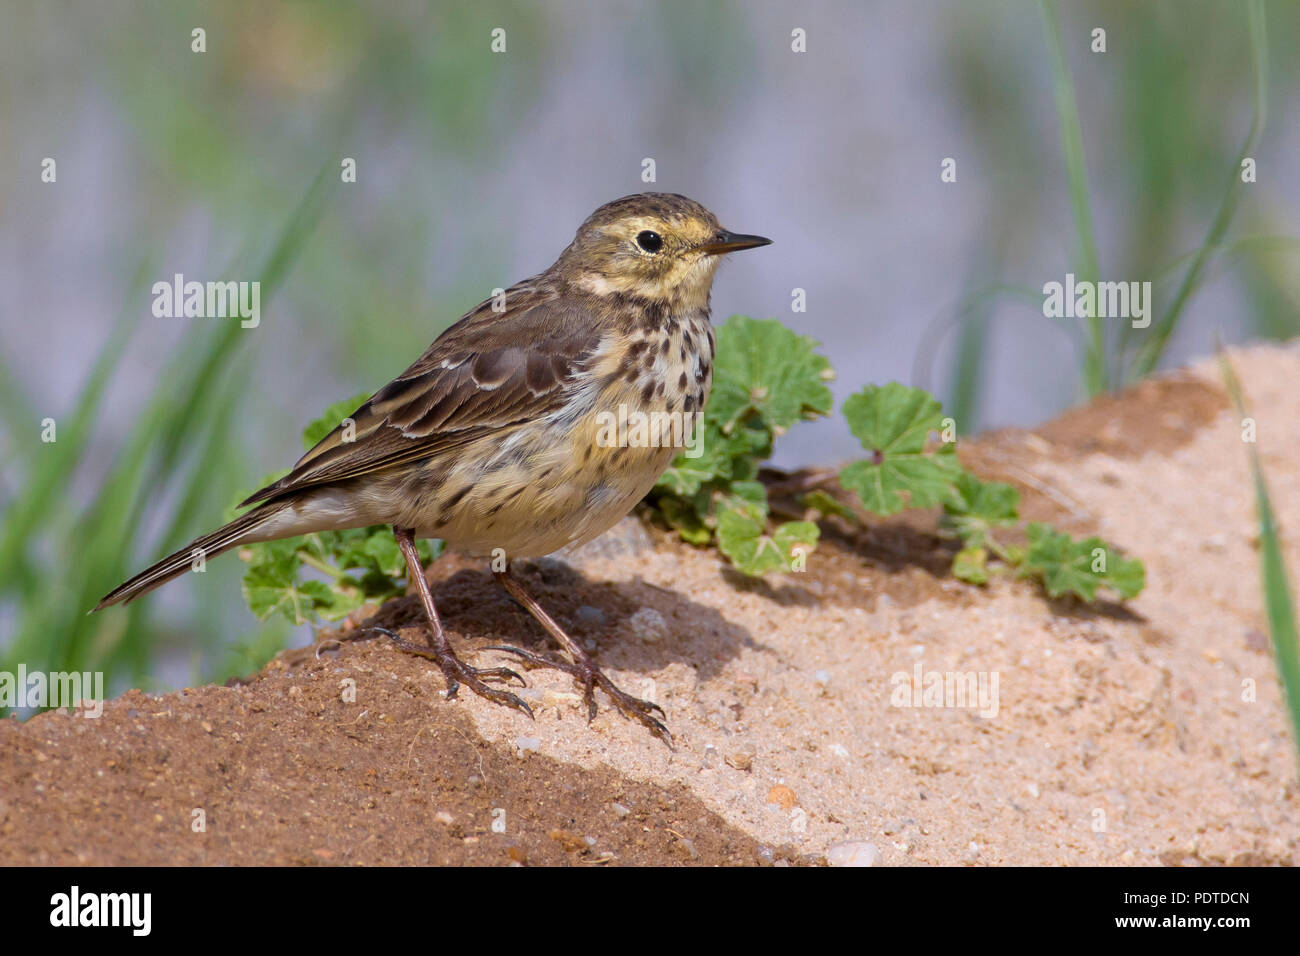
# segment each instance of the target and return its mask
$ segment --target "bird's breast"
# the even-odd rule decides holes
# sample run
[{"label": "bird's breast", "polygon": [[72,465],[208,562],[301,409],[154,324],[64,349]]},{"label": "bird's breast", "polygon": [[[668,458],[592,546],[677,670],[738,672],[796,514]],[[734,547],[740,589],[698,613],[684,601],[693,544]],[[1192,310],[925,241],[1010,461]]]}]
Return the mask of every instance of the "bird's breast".
[{"label": "bird's breast", "polygon": [[440,471],[436,495],[410,523],[424,535],[444,538],[453,546],[483,553],[500,546],[511,557],[532,557],[593,539],[623,517],[645,496],[678,453],[693,454],[704,431],[695,431],[711,388],[715,343],[707,312],[691,312],[650,327],[608,333],[561,409],[461,452],[454,463],[440,462],[430,471]]}]

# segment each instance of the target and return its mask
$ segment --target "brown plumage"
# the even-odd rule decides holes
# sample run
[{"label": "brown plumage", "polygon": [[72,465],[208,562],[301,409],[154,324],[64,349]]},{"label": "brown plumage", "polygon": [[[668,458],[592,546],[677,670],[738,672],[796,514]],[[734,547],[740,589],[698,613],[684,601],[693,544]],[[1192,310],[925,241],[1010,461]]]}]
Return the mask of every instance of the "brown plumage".
[{"label": "brown plumage", "polygon": [[[518,676],[500,667],[479,671],[458,661],[447,642],[410,542],[417,537],[443,537],[449,546],[477,553],[502,551],[508,558],[536,556],[595,537],[628,512],[661,475],[681,445],[627,446],[605,442],[601,429],[615,409],[645,415],[689,415],[702,409],[712,380],[713,336],[709,323],[709,292],[720,254],[768,243],[765,238],[727,233],[707,209],[681,195],[649,193],[624,197],[595,210],[551,268],[478,305],[438,337],[425,353],[302,457],[289,474],[246,499],[255,509],[159,562],[106,595],[96,609],[133,599],[186,571],[198,553],[206,559],[237,545],[324,530],[392,524],[431,622],[429,646],[398,644],[437,660],[449,680],[449,697],[461,681],[483,696],[528,712],[520,698],[482,681]],[[668,739],[651,706],[621,694],[531,598],[519,598],[575,659],[569,669],[584,687],[589,714],[594,713],[593,686],[602,686],[622,711]],[[519,584],[506,571],[496,575],[518,599]],[[533,665],[542,660],[514,648]]]}]

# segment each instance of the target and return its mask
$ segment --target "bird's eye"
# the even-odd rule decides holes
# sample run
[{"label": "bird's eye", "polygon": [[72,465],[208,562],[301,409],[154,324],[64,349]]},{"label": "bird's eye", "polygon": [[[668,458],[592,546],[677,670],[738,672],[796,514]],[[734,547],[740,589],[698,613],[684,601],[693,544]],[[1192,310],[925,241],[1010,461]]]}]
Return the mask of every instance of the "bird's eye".
[{"label": "bird's eye", "polygon": [[663,238],[657,233],[650,230],[646,230],[639,233],[636,238],[637,244],[645,251],[651,253],[656,253],[663,247]]}]

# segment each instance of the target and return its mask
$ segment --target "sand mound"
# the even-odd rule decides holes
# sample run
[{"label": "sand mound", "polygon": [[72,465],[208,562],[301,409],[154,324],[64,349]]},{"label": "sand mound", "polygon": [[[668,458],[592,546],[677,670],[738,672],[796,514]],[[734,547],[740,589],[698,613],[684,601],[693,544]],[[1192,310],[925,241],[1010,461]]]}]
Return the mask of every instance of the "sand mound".
[{"label": "sand mound", "polygon": [[[950,545],[933,535],[933,517],[919,514],[857,530],[831,522],[807,573],[751,582],[730,571],[714,552],[691,549],[631,519],[581,552],[524,568],[536,596],[580,639],[593,642],[612,677],[627,690],[660,701],[678,744],[673,752],[607,708],[588,726],[566,676],[541,670],[528,675],[536,722],[468,695],[447,703],[438,673],[379,639],[285,653],[248,684],[150,696],[135,691],[107,705],[99,721],[52,713],[0,726],[0,863],[757,863],[871,859],[881,864],[1085,864],[1296,863],[1299,833],[1296,764],[1261,610],[1251,483],[1240,430],[1209,362],[1071,412],[1033,432],[1002,430],[967,444],[962,455],[979,474],[1020,486],[1026,514],[1078,532],[1097,532],[1146,561],[1149,589],[1126,607],[1049,602],[1029,582],[999,581],[978,590],[946,575]],[[1291,569],[1300,568],[1300,349],[1259,347],[1232,353],[1250,403]],[[542,633],[478,565],[447,555],[430,570],[444,619],[461,651],[505,641],[545,647]],[[919,672],[997,674],[997,708],[897,706],[898,685]],[[382,609],[389,626],[417,619],[409,597]]]}]

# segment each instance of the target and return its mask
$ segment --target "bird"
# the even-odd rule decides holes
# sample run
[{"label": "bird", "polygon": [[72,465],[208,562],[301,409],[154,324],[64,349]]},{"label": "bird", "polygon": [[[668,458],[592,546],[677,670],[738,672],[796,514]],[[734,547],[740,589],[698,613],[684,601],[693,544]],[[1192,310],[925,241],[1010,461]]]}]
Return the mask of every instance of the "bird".
[{"label": "bird", "polygon": [[526,702],[506,688],[521,676],[506,666],[475,668],[456,655],[443,627],[414,541],[433,537],[465,555],[504,557],[490,566],[494,577],[557,643],[569,659],[561,661],[514,646],[496,645],[529,667],[555,667],[571,675],[582,691],[588,722],[596,715],[595,688],[600,688],[620,712],[672,746],[662,707],[622,692],[523,586],[510,563],[589,542],[623,518],[650,490],[681,448],[670,442],[609,441],[610,414],[702,414],[712,384],[716,343],[710,320],[711,289],[720,262],[729,253],[771,244],[766,237],[727,231],[705,206],[678,193],[642,192],[607,202],[585,219],[552,266],[485,299],[442,332],[413,364],[373,395],[298,460],[290,472],[244,500],[249,511],[164,558],[108,593],[93,610],[131,601],[222,552],[251,543],[331,530],[390,524],[426,617],[425,644],[390,635],[401,649],[436,662],[447,682],[446,698],[452,699],[462,685],[488,700],[533,716]]}]

